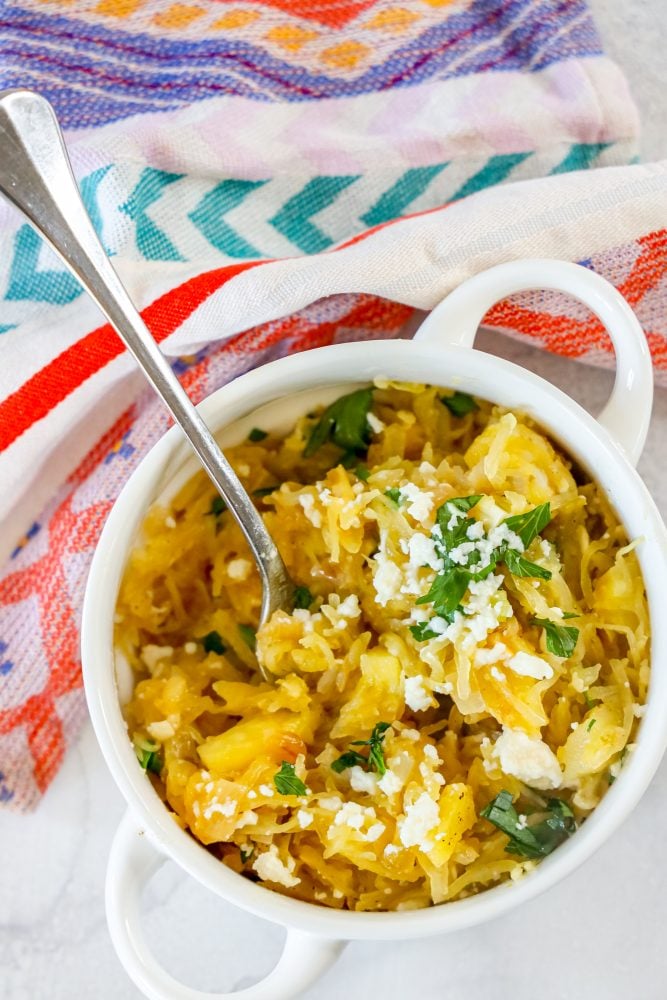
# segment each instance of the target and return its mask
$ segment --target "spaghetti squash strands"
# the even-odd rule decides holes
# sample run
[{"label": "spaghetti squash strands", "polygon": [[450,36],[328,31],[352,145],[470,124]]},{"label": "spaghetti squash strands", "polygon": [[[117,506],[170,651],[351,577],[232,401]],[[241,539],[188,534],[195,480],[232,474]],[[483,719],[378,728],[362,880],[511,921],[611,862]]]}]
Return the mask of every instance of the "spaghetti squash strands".
[{"label": "spaghetti squash strands", "polygon": [[[124,712],[138,759],[176,820],[228,867],[279,892],[322,905],[353,910],[405,910],[447,902],[523,876],[582,823],[616,778],[640,724],[649,678],[649,616],[635,549],[600,490],[528,418],[458,393],[414,384],[378,382],[301,419],[285,438],[258,432],[227,454],[255,501],[297,587],[293,612],[279,611],[254,635],[261,602],[261,584],[245,539],[201,472],[164,507],[151,509],[127,566],[118,601],[116,645],[135,671],[136,688]],[[258,660],[276,677],[272,685],[261,679]]]}]

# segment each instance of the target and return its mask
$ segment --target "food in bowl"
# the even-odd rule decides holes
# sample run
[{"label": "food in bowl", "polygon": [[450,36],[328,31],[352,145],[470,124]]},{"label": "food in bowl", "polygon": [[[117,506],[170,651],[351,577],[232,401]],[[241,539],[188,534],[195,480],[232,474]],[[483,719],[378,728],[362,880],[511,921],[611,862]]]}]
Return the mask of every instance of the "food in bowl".
[{"label": "food in bowl", "polygon": [[[202,472],[194,477],[165,505],[152,506],[127,566],[117,604],[116,646],[135,671],[135,691],[123,711],[140,761],[176,820],[230,868],[287,895],[331,907],[365,911],[411,909],[454,900],[521,876],[568,838],[600,802],[630,752],[645,702],[649,675],[649,617],[642,577],[631,543],[603,492],[530,419],[457,391],[379,380],[301,418],[285,437],[257,428],[226,454],[262,513],[296,585],[294,611],[277,611],[257,633],[261,584],[242,533]],[[262,680],[258,661],[276,678],[272,685]]]}]

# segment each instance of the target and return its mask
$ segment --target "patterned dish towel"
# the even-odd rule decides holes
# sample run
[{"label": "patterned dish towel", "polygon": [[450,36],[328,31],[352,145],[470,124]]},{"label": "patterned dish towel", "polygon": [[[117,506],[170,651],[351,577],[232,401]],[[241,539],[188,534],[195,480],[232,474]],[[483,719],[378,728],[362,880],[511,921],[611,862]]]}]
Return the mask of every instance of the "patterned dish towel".
[{"label": "patterned dish towel", "polygon": [[[75,0],[63,6],[35,0],[0,0],[1,87],[30,87],[49,97],[61,118],[85,202],[117,269],[194,400],[198,400],[247,369],[281,355],[334,341],[404,336],[416,309],[429,309],[465,277],[495,263],[525,256],[553,256],[582,262],[611,279],[629,299],[646,328],[658,371],[667,378],[667,164],[634,167],[637,117],[622,74],[604,55],[584,0],[188,0]],[[103,521],[125,480],[169,424],[120,344],[79,286],[5,203],[0,206],[0,521],[0,803],[23,810],[38,803],[85,718],[77,633],[86,574]],[[570,356],[611,364],[608,339],[584,309],[556,295],[532,292],[497,305],[487,323]]]}]

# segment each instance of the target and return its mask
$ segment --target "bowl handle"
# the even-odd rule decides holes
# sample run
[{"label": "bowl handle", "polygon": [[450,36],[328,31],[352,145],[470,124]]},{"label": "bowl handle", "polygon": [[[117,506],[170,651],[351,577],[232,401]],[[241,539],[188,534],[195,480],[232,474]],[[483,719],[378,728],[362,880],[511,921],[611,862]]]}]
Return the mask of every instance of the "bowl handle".
[{"label": "bowl handle", "polygon": [[106,879],[106,907],[109,929],[116,952],[128,975],[149,1000],[224,1000],[234,998],[245,1000],[291,1000],[315,982],[337,959],[346,942],[319,937],[289,928],[283,951],[274,969],[258,984],[230,993],[215,993],[203,992],[187,987],[174,978],[159,964],[146,944],[142,930],[141,895],[145,886],[168,858],[158,850],[128,811],[117,830],[110,853]]},{"label": "bowl handle", "polygon": [[415,334],[417,340],[438,340],[452,346],[471,348],[483,317],[495,303],[514,293],[536,289],[547,289],[561,291],[581,301],[600,319],[612,340],[616,357],[616,377],[612,392],[598,419],[633,465],[637,463],[644,445],[651,414],[653,394],[653,372],[647,341],[636,316],[623,296],[603,277],[580,265],[552,259],[530,259],[499,264],[466,280],[434,308]]}]

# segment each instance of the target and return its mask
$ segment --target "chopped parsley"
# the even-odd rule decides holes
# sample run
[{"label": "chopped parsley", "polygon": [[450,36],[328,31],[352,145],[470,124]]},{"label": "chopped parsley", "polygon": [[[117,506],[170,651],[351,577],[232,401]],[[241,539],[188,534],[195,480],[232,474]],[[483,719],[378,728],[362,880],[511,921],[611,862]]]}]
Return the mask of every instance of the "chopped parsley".
[{"label": "chopped parsley", "polygon": [[370,476],[370,471],[365,465],[359,465],[353,470],[358,479],[364,482],[367,482]]},{"label": "chopped parsley", "polygon": [[249,648],[254,652],[256,648],[256,629],[250,625],[242,624],[238,624],[238,630],[242,638]]},{"label": "chopped parsley", "polygon": [[202,645],[206,653],[215,653],[219,655],[224,655],[226,648],[218,631],[212,630],[198,640]]},{"label": "chopped parsley", "polygon": [[[481,494],[447,500],[436,512],[438,531],[432,535],[439,556],[443,559],[443,567],[434,579],[429,592],[416,600],[417,605],[431,603],[436,614],[451,621],[451,615],[460,608],[460,602],[467,590],[470,582],[483,580],[491,574],[499,563],[504,563],[512,574],[521,577],[532,577],[547,580],[551,578],[551,572],[543,567],[528,560],[519,552],[504,542],[489,553],[487,565],[478,569],[482,557],[479,551],[473,548],[468,554],[466,566],[454,561],[451,554],[454,549],[469,542],[468,531],[477,523],[473,518],[465,516],[482,498]],[[550,506],[547,502],[524,514],[511,517],[503,522],[521,538],[525,548],[551,519]]]},{"label": "chopped parsley", "polygon": [[455,391],[452,395],[439,397],[441,401],[452,414],[457,417],[462,417],[479,409],[479,406],[471,395],[463,392]]},{"label": "chopped parsley", "polygon": [[147,740],[143,740],[135,742],[135,752],[140,765],[145,771],[149,771],[158,775],[161,773],[162,762],[160,758],[158,745],[154,744]]},{"label": "chopped parsley", "polygon": [[303,453],[306,458],[311,456],[328,441],[332,441],[347,453],[366,452],[369,443],[371,431],[367,418],[372,402],[373,388],[364,388],[339,398],[326,408],[311,432]]},{"label": "chopped parsley", "polygon": [[592,717],[587,726],[587,732],[590,732],[596,722],[596,718]]},{"label": "chopped parsley", "polygon": [[535,859],[544,858],[576,831],[576,822],[572,811],[566,802],[560,799],[554,798],[548,800],[546,809],[548,816],[536,824],[528,825],[523,824],[514,806],[511,793],[504,789],[481,811],[481,815],[509,837],[505,850],[509,853]]},{"label": "chopped parsley", "polygon": [[252,428],[248,435],[248,440],[252,442],[259,442],[263,440],[268,436],[268,432],[256,427]]},{"label": "chopped parsley", "polygon": [[255,852],[255,845],[249,845],[248,849],[244,849],[244,847],[239,847],[240,855],[242,863],[247,863],[253,856]]},{"label": "chopped parsley", "polygon": [[383,743],[385,735],[391,724],[386,722],[379,722],[374,726],[369,740],[362,740],[352,741],[351,747],[360,746],[365,746],[369,747],[368,755],[364,755],[355,750],[351,749],[345,752],[331,764],[332,769],[338,773],[357,765],[363,767],[368,771],[374,770],[382,777],[387,770],[384,758]]},{"label": "chopped parsley", "polygon": [[520,537],[525,549],[552,519],[549,501],[538,506],[523,514],[511,516],[502,522],[512,531]]},{"label": "chopped parsley", "polygon": [[265,497],[271,494],[280,488],[277,484],[273,486],[264,487],[253,490],[253,496],[261,498]]},{"label": "chopped parsley", "polygon": [[401,501],[401,496],[400,489],[395,487],[391,487],[384,491],[384,495],[390,502],[395,509],[398,509]]},{"label": "chopped parsley", "polygon": [[546,635],[546,645],[549,652],[561,658],[569,658],[574,651],[579,635],[579,629],[572,626],[563,626],[547,619],[534,617],[530,619],[532,624],[543,627]]},{"label": "chopped parsley", "polygon": [[313,604],[313,596],[308,587],[302,586],[296,586],[294,593],[294,607],[298,609],[307,609]]},{"label": "chopped parsley", "polygon": [[212,501],[209,509],[206,513],[206,516],[215,516],[216,518],[228,509],[226,501],[219,495],[215,495]]},{"label": "chopped parsley", "polygon": [[307,788],[303,781],[296,775],[294,765],[283,760],[280,770],[275,774],[273,779],[275,787],[280,794],[302,796],[307,793]]},{"label": "chopped parsley", "polygon": [[432,629],[428,620],[414,625],[409,626],[410,632],[417,641],[422,642],[437,637],[438,634]]}]

